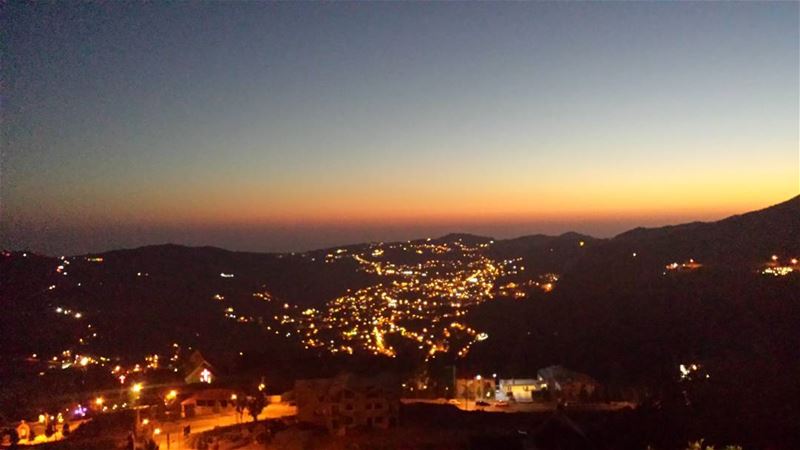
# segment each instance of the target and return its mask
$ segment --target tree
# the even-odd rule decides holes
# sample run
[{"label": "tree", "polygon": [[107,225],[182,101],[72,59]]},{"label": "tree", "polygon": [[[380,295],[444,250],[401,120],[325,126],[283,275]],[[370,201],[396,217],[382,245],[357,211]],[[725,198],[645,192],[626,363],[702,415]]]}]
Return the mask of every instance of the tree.
[{"label": "tree", "polygon": [[248,399],[248,410],[253,419],[254,422],[258,420],[258,416],[266,405],[265,397],[259,393]]},{"label": "tree", "polygon": [[47,423],[47,424],[44,431],[45,436],[49,439],[50,438],[55,434],[55,428],[52,422],[53,421],[51,421]]}]

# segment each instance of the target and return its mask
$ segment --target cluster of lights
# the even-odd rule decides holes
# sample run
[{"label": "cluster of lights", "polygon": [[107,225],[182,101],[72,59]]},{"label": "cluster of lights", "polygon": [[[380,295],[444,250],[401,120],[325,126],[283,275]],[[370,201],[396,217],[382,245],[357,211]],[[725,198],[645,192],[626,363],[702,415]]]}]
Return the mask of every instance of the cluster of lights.
[{"label": "cluster of lights", "polygon": [[[339,249],[326,255],[325,263],[344,258],[351,258],[359,264],[359,270],[378,276],[380,281],[367,287],[352,291],[327,303],[322,310],[306,309],[297,316],[274,316],[282,324],[294,324],[306,348],[321,348],[333,353],[352,354],[356,351],[395,358],[397,351],[390,341],[399,338],[417,347],[427,360],[440,353],[453,351],[460,356],[466,356],[471,345],[488,338],[488,334],[482,333],[453,320],[464,315],[469,308],[494,297],[494,283],[499,277],[517,273],[525,268],[516,266],[520,259],[495,261],[480,253],[492,243],[486,243],[470,246],[458,240],[452,243],[432,243],[428,240],[423,242],[410,242],[387,245],[377,244],[361,252]],[[410,255],[418,263],[395,263],[386,259],[390,255]]]},{"label": "cluster of lights", "polygon": [[788,259],[788,264],[781,264],[780,259],[778,255],[772,255],[769,263],[767,263],[765,268],[761,272],[761,274],[775,276],[785,276],[791,274],[796,270],[800,270],[798,266],[798,258],[792,258]]},{"label": "cluster of lights", "polygon": [[58,314],[62,314],[66,316],[70,316],[76,319],[80,319],[83,317],[83,313],[79,312],[80,311],[75,311],[69,308],[59,306],[55,308],[55,312]]},{"label": "cluster of lights", "polygon": [[690,258],[689,260],[683,263],[679,263],[675,262],[665,265],[666,270],[671,271],[684,271],[695,270],[703,266],[699,263],[694,260],[695,259]]},{"label": "cluster of lights", "polygon": [[60,259],[60,263],[57,267],[55,272],[65,276],[69,275],[66,269],[66,266],[70,264],[70,261],[64,256],[62,256],[58,259]]},{"label": "cluster of lights", "polygon": [[[473,307],[498,295],[523,298],[533,289],[551,292],[559,276],[551,273],[540,275],[534,280],[520,280],[495,287],[499,281],[523,273],[522,258],[495,260],[486,256],[484,252],[494,241],[468,245],[460,239],[450,242],[432,242],[428,240],[388,244],[378,243],[361,250],[341,248],[328,252],[321,262],[327,264],[342,260],[356,261],[359,270],[378,277],[372,285],[346,293],[326,303],[324,307],[302,309],[292,304],[279,302],[264,286],[251,296],[276,306],[276,310],[271,317],[255,317],[239,313],[230,305],[223,310],[223,317],[241,323],[256,322],[277,336],[299,339],[306,349],[319,349],[334,353],[353,354],[357,352],[390,357],[396,357],[398,342],[404,342],[417,348],[426,361],[442,353],[451,353],[464,358],[475,343],[488,339],[488,335],[461,324],[459,320]],[[316,262],[315,253],[306,253],[301,256]],[[212,299],[220,301],[225,298],[217,293]]]},{"label": "cluster of lights", "polygon": [[556,283],[559,279],[559,275],[552,273],[547,273],[539,276],[537,280],[527,280],[519,282],[511,281],[497,288],[497,294],[501,296],[510,297],[517,299],[523,299],[527,297],[529,292],[535,289],[541,290],[546,293],[552,292],[555,287]]},{"label": "cluster of lights", "polygon": [[710,378],[710,375],[706,373],[703,377],[700,373],[702,367],[700,364],[694,363],[688,364],[680,364],[679,367],[680,381],[690,381],[694,379],[700,378],[704,378],[706,379]]}]

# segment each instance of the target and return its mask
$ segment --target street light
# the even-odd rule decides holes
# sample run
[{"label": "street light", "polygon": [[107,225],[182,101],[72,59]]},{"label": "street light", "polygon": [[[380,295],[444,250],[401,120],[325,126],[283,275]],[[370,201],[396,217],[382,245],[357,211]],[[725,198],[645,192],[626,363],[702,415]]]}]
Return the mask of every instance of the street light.
[{"label": "street light", "polygon": [[104,401],[103,397],[97,397],[95,400],[95,404],[98,406],[102,406],[104,402]]},{"label": "street light", "polygon": [[133,393],[137,394],[141,392],[143,387],[142,384],[143,383],[135,383],[131,388]]}]

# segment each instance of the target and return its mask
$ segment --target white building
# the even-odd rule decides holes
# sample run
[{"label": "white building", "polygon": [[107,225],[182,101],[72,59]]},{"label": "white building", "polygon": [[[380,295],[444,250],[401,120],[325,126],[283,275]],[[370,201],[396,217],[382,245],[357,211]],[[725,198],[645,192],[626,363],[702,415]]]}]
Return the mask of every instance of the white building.
[{"label": "white building", "polygon": [[522,378],[518,379],[501,379],[498,386],[497,395],[497,400],[513,401],[521,403],[528,403],[533,401],[533,394],[546,388],[546,384],[543,380],[536,378]]}]

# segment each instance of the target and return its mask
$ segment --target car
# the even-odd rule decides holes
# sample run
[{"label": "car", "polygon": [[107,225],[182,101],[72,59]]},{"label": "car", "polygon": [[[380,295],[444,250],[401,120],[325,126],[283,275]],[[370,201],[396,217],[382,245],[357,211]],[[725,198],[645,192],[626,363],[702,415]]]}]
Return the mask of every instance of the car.
[{"label": "car", "polygon": [[478,406],[484,407],[489,406],[489,403],[485,401],[479,400],[475,403],[477,407]]},{"label": "car", "polygon": [[500,400],[502,401],[499,401],[495,402],[494,406],[497,407],[508,407],[509,405],[508,401]]}]

